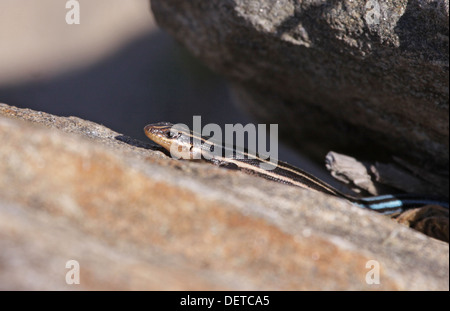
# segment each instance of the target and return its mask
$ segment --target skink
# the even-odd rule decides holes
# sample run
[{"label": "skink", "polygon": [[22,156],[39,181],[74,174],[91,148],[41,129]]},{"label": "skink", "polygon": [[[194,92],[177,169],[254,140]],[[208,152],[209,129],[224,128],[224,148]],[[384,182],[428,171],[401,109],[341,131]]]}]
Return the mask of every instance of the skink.
[{"label": "skink", "polygon": [[[449,209],[449,202],[438,197],[407,194],[384,195],[360,198],[345,194],[310,174],[298,168],[283,162],[278,161],[276,165],[272,170],[268,170],[261,168],[261,164],[270,162],[256,154],[238,150],[234,147],[228,147],[224,145],[219,145],[211,141],[192,132],[178,129],[173,129],[173,124],[165,121],[145,126],[144,131],[147,137],[168,151],[174,153],[181,153],[176,156],[185,158],[192,159],[201,154],[201,158],[216,165],[230,169],[234,169],[281,183],[321,192],[330,195],[345,199],[361,207],[370,209],[385,214],[399,213],[407,209],[428,205],[439,205]],[[216,152],[219,147],[222,152]]]}]

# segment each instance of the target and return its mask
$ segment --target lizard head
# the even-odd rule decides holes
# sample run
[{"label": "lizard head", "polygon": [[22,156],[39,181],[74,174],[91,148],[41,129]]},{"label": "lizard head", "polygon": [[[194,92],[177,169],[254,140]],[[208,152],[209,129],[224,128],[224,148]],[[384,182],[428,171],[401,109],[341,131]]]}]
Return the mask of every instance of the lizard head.
[{"label": "lizard head", "polygon": [[156,143],[164,148],[171,153],[172,157],[177,158],[190,159],[194,158],[193,152],[197,149],[193,148],[192,136],[189,130],[178,126],[168,122],[160,122],[158,123],[150,124],[144,127],[144,131],[147,137]]}]

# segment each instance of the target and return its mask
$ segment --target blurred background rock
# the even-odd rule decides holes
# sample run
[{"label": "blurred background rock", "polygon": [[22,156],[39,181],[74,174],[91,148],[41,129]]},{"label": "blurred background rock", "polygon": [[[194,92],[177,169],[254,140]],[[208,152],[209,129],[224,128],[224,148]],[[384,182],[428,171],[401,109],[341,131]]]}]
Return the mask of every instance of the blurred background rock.
[{"label": "blurred background rock", "polygon": [[[66,13],[70,10],[65,8],[66,1],[54,0],[33,1],[29,0],[1,0],[0,5],[0,101],[14,106],[42,111],[62,116],[75,116],[102,124],[118,132],[146,141],[142,129],[148,123],[161,121],[180,122],[192,126],[192,115],[202,115],[202,124],[216,123],[222,126],[227,123],[248,123],[254,121],[235,107],[224,80],[210,71],[155,24],[149,2],[145,0],[110,0],[80,1],[80,25],[68,25],[65,20]],[[311,162],[281,145],[278,152],[281,159],[306,168],[320,177],[332,182],[327,173],[316,167]]]},{"label": "blurred background rock", "polygon": [[229,122],[246,121],[230,106],[226,89],[222,81],[204,68],[173,42],[170,37],[158,29],[153,20],[148,2],[140,0],[123,1],[113,0],[80,1],[81,21],[80,25],[67,25],[65,19],[66,12],[65,1],[52,0],[38,1],[8,1],[2,1],[0,36],[2,44],[0,56],[0,99],[8,104],[45,111],[60,115],[73,115],[98,122],[132,136],[143,138],[142,129],[147,122],[164,120],[176,122],[192,122],[192,114],[201,114],[206,122]]}]

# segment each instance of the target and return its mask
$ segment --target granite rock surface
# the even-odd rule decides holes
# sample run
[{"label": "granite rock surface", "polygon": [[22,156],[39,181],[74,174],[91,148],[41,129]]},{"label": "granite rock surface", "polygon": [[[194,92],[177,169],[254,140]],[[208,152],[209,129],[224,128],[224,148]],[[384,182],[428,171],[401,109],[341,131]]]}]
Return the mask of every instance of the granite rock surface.
[{"label": "granite rock surface", "polygon": [[239,103],[262,123],[278,123],[285,141],[303,152],[308,152],[322,159],[329,150],[343,151],[351,155],[391,161],[393,156],[400,157],[417,166],[425,167],[437,174],[448,171],[449,147],[449,72],[448,68],[449,0],[371,0],[363,1],[345,0],[341,1],[291,0],[217,0],[205,1],[151,0],[152,10],[159,25],[167,31],[207,65],[228,78]]},{"label": "granite rock surface", "polygon": [[[428,237],[377,213],[360,209],[344,201],[317,193],[278,184],[204,163],[181,162],[169,158],[152,145],[129,138],[98,124],[74,117],[60,117],[40,112],[0,104],[0,265],[0,289],[51,289],[74,290],[78,289],[263,290],[439,290],[449,290],[449,244]],[[66,285],[66,262],[76,259],[80,266],[80,285]],[[373,268],[371,260],[379,264],[380,284],[366,283],[367,273]]]}]

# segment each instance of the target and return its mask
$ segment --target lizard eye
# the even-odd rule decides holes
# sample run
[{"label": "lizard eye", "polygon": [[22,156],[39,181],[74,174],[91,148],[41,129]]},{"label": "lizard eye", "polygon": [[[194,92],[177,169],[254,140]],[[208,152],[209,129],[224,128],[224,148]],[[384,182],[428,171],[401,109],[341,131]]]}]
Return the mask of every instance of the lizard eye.
[{"label": "lizard eye", "polygon": [[166,134],[166,137],[170,139],[175,139],[181,136],[181,133],[180,132],[176,132],[171,130],[172,131],[168,131]]}]

